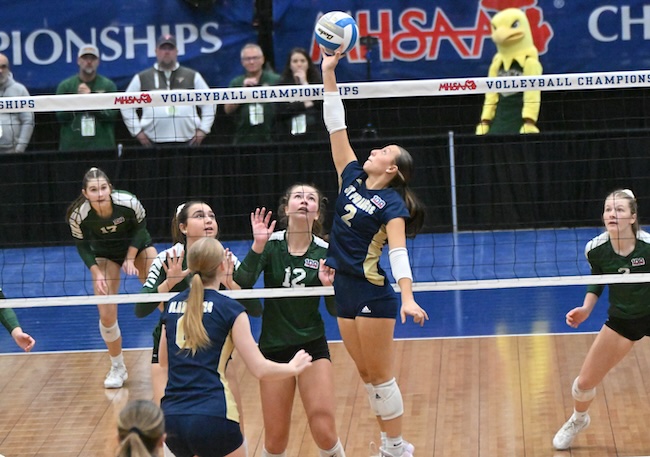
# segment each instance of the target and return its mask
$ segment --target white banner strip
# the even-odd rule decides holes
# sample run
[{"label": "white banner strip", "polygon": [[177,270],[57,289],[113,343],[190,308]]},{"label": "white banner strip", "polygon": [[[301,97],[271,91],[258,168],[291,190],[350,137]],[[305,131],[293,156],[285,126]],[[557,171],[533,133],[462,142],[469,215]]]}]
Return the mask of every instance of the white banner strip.
[{"label": "white banner strip", "polygon": [[[650,282],[650,273],[637,274],[561,276],[550,277],[483,280],[450,281],[440,282],[420,282],[412,284],[414,292],[435,292],[455,290],[464,290],[518,288],[527,288],[531,287],[592,285],[599,284],[605,285],[615,283],[620,284],[643,283]],[[169,301],[176,293],[160,293],[158,294],[124,294],[100,296],[91,295],[85,296],[22,298],[0,300],[0,308],[26,308],[52,306],[70,306],[104,304],[118,304],[159,301]],[[251,289],[244,290],[220,291],[225,295],[236,299],[293,297],[306,296],[329,296],[334,294],[333,287],[308,287],[300,288]],[[399,290],[398,285],[393,285],[395,290]]]},{"label": "white banner strip", "polygon": [[[181,90],[88,94],[44,95],[25,97],[0,97],[0,113],[25,112],[81,111],[126,108],[134,108],[181,105],[261,103],[314,100],[322,98],[323,85],[267,86],[240,88],[218,88],[206,90]],[[338,84],[343,98],[362,99],[408,97],[483,94],[490,92],[512,92],[533,90],[554,91],[630,88],[650,86],[650,70],[638,71],[564,74],[514,77],[441,79],[367,82]]]}]

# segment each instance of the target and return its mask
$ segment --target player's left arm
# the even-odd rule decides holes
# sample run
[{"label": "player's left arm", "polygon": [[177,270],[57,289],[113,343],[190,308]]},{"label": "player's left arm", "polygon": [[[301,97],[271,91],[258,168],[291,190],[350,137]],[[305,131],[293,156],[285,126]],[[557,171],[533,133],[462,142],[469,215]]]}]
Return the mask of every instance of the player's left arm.
[{"label": "player's left arm", "polygon": [[425,320],[428,320],[428,315],[425,310],[420,307],[415,300],[412,288],[413,279],[406,247],[406,225],[405,218],[399,217],[391,220],[386,224],[389,252],[389,257],[392,273],[400,288],[402,303],[400,314],[402,323],[406,323],[406,316],[413,316],[414,322],[423,325]]}]

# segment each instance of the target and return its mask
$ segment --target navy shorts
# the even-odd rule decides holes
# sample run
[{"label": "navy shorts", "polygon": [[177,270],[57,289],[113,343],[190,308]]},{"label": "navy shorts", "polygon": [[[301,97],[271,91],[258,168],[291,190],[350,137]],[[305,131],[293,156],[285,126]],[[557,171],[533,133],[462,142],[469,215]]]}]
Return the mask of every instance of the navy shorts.
[{"label": "navy shorts", "polygon": [[334,281],[333,287],[334,287],[338,317],[343,318],[353,319],[357,317],[386,318],[396,319],[399,305],[396,293],[387,280],[383,286],[377,286],[369,282],[365,279],[352,276],[347,276],[337,272]]},{"label": "navy shorts", "polygon": [[324,335],[320,338],[300,345],[291,346],[281,350],[275,351],[261,351],[265,358],[278,363],[288,363],[299,350],[303,349],[312,356],[312,361],[325,358],[326,359],[331,360],[328,344]]},{"label": "navy shorts", "polygon": [[637,341],[641,339],[645,336],[650,336],[650,315],[637,318],[622,318],[610,316],[604,324],[620,335],[632,341]]},{"label": "navy shorts", "polygon": [[201,415],[165,415],[166,444],[176,457],[192,457],[196,455],[203,457],[221,457],[238,449],[243,443],[243,437],[238,423],[224,418]]}]

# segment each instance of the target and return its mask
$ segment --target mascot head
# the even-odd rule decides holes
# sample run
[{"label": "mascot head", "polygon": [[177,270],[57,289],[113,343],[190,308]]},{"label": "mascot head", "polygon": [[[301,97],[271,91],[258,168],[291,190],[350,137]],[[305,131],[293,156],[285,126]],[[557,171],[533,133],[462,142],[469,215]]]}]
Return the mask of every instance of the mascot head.
[{"label": "mascot head", "polygon": [[533,56],[537,57],[537,50],[535,47],[529,22],[526,15],[522,10],[515,8],[508,8],[497,13],[493,18],[491,22],[492,26],[492,32],[491,37],[494,42],[507,70],[514,59],[518,60],[523,56]]}]

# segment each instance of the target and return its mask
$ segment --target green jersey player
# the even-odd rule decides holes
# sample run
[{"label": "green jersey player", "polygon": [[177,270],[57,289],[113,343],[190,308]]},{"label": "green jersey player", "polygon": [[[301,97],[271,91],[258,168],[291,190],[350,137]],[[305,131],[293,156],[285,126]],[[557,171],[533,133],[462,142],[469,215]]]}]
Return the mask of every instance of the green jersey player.
[{"label": "green jersey player", "polygon": [[[143,283],[151,264],[157,253],[146,227],[144,207],[134,195],[124,191],[114,190],[106,174],[95,166],[84,174],[81,195],[69,206],[66,217],[80,256],[91,272],[95,295],[113,295],[118,293],[120,281],[120,267],[127,275],[136,275]],[[100,317],[99,328],[111,358],[111,368],[104,382],[105,388],[120,388],[128,377],[122,354],[122,341],[120,329],[117,320],[117,304],[100,304],[98,308]]]},{"label": "green jersey player", "polygon": [[[259,346],[266,358],[278,362],[288,362],[299,350],[304,349],[313,356],[313,364],[296,378],[271,381],[260,380],[260,390],[265,431],[263,457],[271,455],[284,455],[289,437],[291,413],[295,389],[299,389],[309,422],[310,430],[322,456],[345,456],[335,425],[335,397],[331,361],[322,318],[319,311],[320,296],[315,297],[265,298]],[[287,228],[273,233],[276,222],[271,220],[271,212],[259,207],[250,215],[254,241],[251,249],[234,274],[235,281],[243,288],[251,288],[261,273],[264,272],[264,283],[267,288],[297,288],[309,286],[331,286],[333,277],[333,271],[324,265],[328,244],[319,236],[325,212],[323,195],[313,185],[295,184],[289,188],[280,201],[279,212],[281,221]],[[335,304],[331,296],[326,301],[329,314],[335,315]]]},{"label": "green jersey player", "polygon": [[[650,335],[650,283],[609,284],[609,299],[608,318],[595,339],[572,386],[574,405],[573,414],[552,439],[554,447],[558,450],[568,449],[579,432],[590,425],[588,409],[596,394],[596,387],[610,371],[629,353],[636,341]],[[639,228],[637,204],[634,194],[628,189],[620,189],[609,194],[604,202],[603,219],[606,231],[588,242],[584,251],[594,274],[634,274],[650,272],[650,235]],[[566,314],[566,323],[575,329],[589,317],[605,286],[588,286],[582,306],[573,309]]]}]

